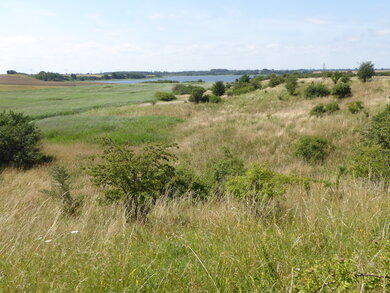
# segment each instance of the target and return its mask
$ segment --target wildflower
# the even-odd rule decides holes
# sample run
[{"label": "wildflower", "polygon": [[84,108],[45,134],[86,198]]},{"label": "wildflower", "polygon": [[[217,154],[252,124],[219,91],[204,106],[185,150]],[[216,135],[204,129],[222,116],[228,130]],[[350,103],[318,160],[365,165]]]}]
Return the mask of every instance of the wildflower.
[{"label": "wildflower", "polygon": [[71,234],[76,234],[80,232],[77,230],[73,230],[75,231],[71,231]]},{"label": "wildflower", "polygon": [[53,241],[50,239],[44,241],[45,243],[49,243]]}]

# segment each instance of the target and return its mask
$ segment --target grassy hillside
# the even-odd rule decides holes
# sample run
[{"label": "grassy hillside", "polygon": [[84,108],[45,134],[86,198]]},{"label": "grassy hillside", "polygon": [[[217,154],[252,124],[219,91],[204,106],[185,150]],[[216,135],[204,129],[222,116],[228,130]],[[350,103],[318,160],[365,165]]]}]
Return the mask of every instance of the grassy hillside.
[{"label": "grassy hillside", "polygon": [[[353,80],[352,87],[353,96],[340,101],[340,111],[318,118],[308,114],[316,104],[334,101],[332,97],[305,100],[299,95],[290,97],[282,85],[238,96],[225,97],[222,104],[195,104],[190,103],[134,105],[153,98],[153,91],[169,90],[169,85],[122,85],[38,90],[0,94],[0,109],[14,109],[38,117],[77,113],[81,114],[55,117],[36,121],[46,135],[43,151],[56,157],[56,162],[69,170],[73,180],[72,193],[85,199],[80,217],[65,217],[61,212],[61,204],[41,192],[51,185],[50,165],[38,166],[26,171],[6,168],[0,176],[0,291],[9,292],[74,292],[295,292],[319,278],[327,284],[328,271],[345,272],[349,265],[359,272],[384,276],[390,274],[390,243],[389,232],[390,196],[384,182],[373,182],[346,175],[342,178],[338,189],[317,183],[308,188],[301,184],[291,186],[278,201],[278,206],[260,205],[256,214],[251,213],[247,206],[227,194],[221,198],[212,198],[204,203],[187,198],[159,200],[145,223],[127,222],[121,205],[100,205],[96,202],[102,192],[92,184],[81,167],[89,164],[88,156],[101,152],[101,147],[92,140],[101,134],[118,135],[125,140],[129,137],[141,145],[144,141],[167,140],[177,142],[180,148],[176,151],[180,163],[190,167],[199,175],[203,174],[211,160],[222,155],[224,146],[236,152],[247,166],[257,163],[267,163],[274,170],[287,175],[296,175],[335,182],[339,166],[348,167],[354,151],[361,140],[360,130],[369,123],[372,116],[383,110],[390,101],[390,79],[382,77],[365,84]],[[302,135],[318,135],[327,139],[335,146],[323,164],[308,164],[292,155],[292,145]],[[347,102],[361,100],[369,117],[364,112],[353,114],[349,112]],[[359,292],[373,281],[367,277],[359,277],[359,281],[348,292]],[[389,280],[382,277],[378,292],[387,292]],[[300,92],[312,79],[306,79],[300,83]],[[332,81],[317,79],[330,85]]]}]

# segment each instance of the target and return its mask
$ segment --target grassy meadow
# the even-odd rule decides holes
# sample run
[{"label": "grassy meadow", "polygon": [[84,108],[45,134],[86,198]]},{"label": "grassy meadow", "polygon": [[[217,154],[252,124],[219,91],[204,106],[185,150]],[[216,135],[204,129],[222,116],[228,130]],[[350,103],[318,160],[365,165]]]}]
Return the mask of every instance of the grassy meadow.
[{"label": "grassy meadow", "polygon": [[[51,184],[50,170],[53,164],[41,165],[25,171],[7,168],[0,175],[0,292],[296,292],[311,279],[303,277],[302,272],[314,272],[336,264],[338,259],[352,260],[359,272],[384,276],[390,274],[390,193],[384,182],[373,182],[346,175],[342,177],[338,189],[314,183],[309,190],[302,185],[291,186],[281,198],[276,211],[264,204],[255,216],[243,203],[230,196],[212,198],[206,202],[195,202],[189,198],[170,200],[163,198],[158,201],[145,223],[127,222],[121,205],[100,205],[97,201],[101,193],[92,183],[81,167],[86,166],[91,155],[97,154],[102,150],[96,139],[106,134],[118,142],[140,146],[148,142],[176,142],[180,148],[175,151],[180,163],[192,168],[198,175],[202,175],[211,159],[222,156],[224,146],[230,148],[249,166],[258,163],[267,163],[274,170],[283,174],[296,175],[335,182],[339,167],[349,167],[354,150],[361,140],[360,130],[368,124],[372,116],[383,110],[390,101],[390,78],[378,77],[367,83],[352,80],[352,96],[340,101],[340,111],[319,118],[308,115],[315,104],[335,101],[332,96],[307,100],[298,95],[290,97],[283,85],[238,96],[224,97],[222,104],[164,103],[152,104],[154,91],[170,91],[172,84],[104,85],[9,91],[0,91],[0,110],[12,109],[32,116],[44,135],[43,152],[55,157],[54,164],[64,165],[71,173],[73,194],[83,197],[84,203],[80,217],[65,217],[61,211],[61,204],[43,193]],[[292,155],[292,144],[302,135],[317,135],[327,138],[335,147],[323,164],[308,164]],[[362,276],[349,292],[369,292],[370,278]],[[353,114],[348,111],[347,102],[361,100],[369,116],[363,113]],[[390,280],[383,278],[377,292],[386,292]],[[301,79],[299,92],[314,79]],[[317,79],[330,86],[331,80]],[[328,292],[326,287],[317,292]]]}]

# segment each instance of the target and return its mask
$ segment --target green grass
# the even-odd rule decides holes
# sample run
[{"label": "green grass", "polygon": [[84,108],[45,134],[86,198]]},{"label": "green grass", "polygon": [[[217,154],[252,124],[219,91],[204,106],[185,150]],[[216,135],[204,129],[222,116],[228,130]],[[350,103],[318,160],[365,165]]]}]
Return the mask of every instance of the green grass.
[{"label": "green grass", "polygon": [[166,140],[172,127],[176,124],[183,121],[182,119],[168,116],[148,116],[132,117],[110,116],[91,116],[73,115],[71,116],[61,116],[44,119],[37,122],[37,126],[41,129],[45,137],[48,142],[57,143],[79,142],[96,143],[98,138],[104,136],[108,136],[118,143],[122,143],[139,144],[147,142],[160,142]]},{"label": "green grass", "polygon": [[87,111],[91,109],[112,106],[119,106],[129,104],[137,104],[156,100],[153,94],[157,91],[168,91],[172,88],[172,84],[138,84],[130,85],[106,85],[69,87],[32,90],[10,91],[3,91],[0,95],[0,111],[5,110],[11,110],[24,113],[38,119],[62,115],[68,115],[75,114]]}]

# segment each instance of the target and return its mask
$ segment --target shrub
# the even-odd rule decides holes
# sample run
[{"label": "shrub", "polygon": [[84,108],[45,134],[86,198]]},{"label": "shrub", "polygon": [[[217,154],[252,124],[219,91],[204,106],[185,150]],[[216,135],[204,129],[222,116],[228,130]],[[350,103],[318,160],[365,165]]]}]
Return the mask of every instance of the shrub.
[{"label": "shrub", "polygon": [[253,77],[250,81],[250,84],[256,89],[261,89],[262,87],[262,83],[263,77],[261,76],[257,76]]},{"label": "shrub", "polygon": [[348,106],[348,110],[353,114],[359,113],[362,109],[364,109],[363,103],[360,101],[353,101],[355,102],[351,102],[347,104]]},{"label": "shrub", "polygon": [[319,104],[317,105],[310,111],[310,115],[313,116],[319,117],[326,113],[326,109],[324,105],[323,104]]},{"label": "shrub", "polygon": [[11,166],[22,168],[27,168],[43,160],[44,156],[40,152],[38,145],[41,138],[40,132],[36,126],[29,117],[21,113],[15,113],[10,111],[0,113],[0,167]]},{"label": "shrub", "polygon": [[197,88],[203,88],[199,86],[190,85],[178,84],[173,87],[172,92],[173,94],[177,95],[192,94],[192,91]]},{"label": "shrub", "polygon": [[218,96],[212,95],[210,96],[209,97],[209,102],[212,103],[218,103],[222,102],[222,98]]},{"label": "shrub", "polygon": [[331,102],[333,103],[329,103],[325,105],[325,108],[326,112],[331,113],[333,113],[340,110],[339,104],[336,102]]},{"label": "shrub", "polygon": [[241,76],[239,80],[236,82],[241,83],[245,83],[243,84],[248,83],[250,82],[250,76],[246,74],[242,76]]},{"label": "shrub", "polygon": [[71,180],[70,176],[68,172],[64,167],[60,166],[55,166],[52,170],[52,183],[51,190],[44,190],[43,192],[48,195],[52,197],[61,201],[63,206],[62,205],[63,211],[66,215],[73,216],[78,214],[82,205],[82,199],[80,198],[77,199],[72,196],[71,191]]},{"label": "shrub", "polygon": [[280,84],[284,83],[285,81],[283,77],[275,74],[271,74],[273,75],[270,75],[270,78],[268,84],[269,87],[275,87]]},{"label": "shrub", "polygon": [[207,163],[206,179],[209,183],[210,186],[214,186],[218,185],[221,187],[223,187],[228,176],[234,176],[243,174],[244,170],[244,162],[239,158],[237,154],[233,152],[229,149],[225,147],[223,150],[223,156],[219,158],[215,158],[211,160]]},{"label": "shrub", "polygon": [[297,81],[297,77],[291,75],[287,77],[285,86],[287,90],[290,95],[294,95],[294,94],[296,90],[298,85]]},{"label": "shrub", "polygon": [[237,198],[248,201],[255,202],[263,200],[268,200],[285,193],[286,189],[285,190],[286,178],[282,175],[277,173],[269,169],[268,166],[260,165],[256,165],[244,171],[246,172],[242,175],[234,176],[229,177],[226,183],[226,189]]},{"label": "shrub", "polygon": [[222,96],[225,92],[225,86],[223,82],[221,81],[217,81],[217,82],[213,84],[212,89],[212,93],[216,96]]},{"label": "shrub", "polygon": [[338,82],[333,88],[332,91],[332,95],[340,99],[345,98],[352,95],[352,93],[350,85],[346,83],[342,82]]},{"label": "shrub", "polygon": [[374,64],[370,61],[366,62],[361,63],[360,67],[359,67],[357,75],[359,79],[363,82],[365,82],[369,79],[370,79],[375,75]]},{"label": "shrub", "polygon": [[201,87],[198,87],[193,89],[191,95],[189,99],[190,102],[199,103],[199,102],[203,102],[203,94],[204,94],[206,90],[205,89]]},{"label": "shrub", "polygon": [[390,130],[390,105],[387,105],[384,111],[373,117],[370,124],[363,132],[364,143],[357,148],[353,159],[352,168],[353,172],[356,176],[369,178],[375,180],[379,180],[383,179],[387,182],[390,182]]},{"label": "shrub", "polygon": [[337,83],[341,78],[343,75],[343,73],[341,72],[335,71],[337,72],[333,72],[332,76],[331,74],[331,80],[335,83],[333,84],[337,84]]},{"label": "shrub", "polygon": [[252,85],[248,85],[248,86],[236,88],[233,89],[233,95],[240,95],[248,93],[256,90]]},{"label": "shrub", "polygon": [[330,94],[330,90],[323,84],[319,83],[312,83],[304,90],[304,94],[305,98],[310,99],[312,99],[318,97],[322,97],[327,96]]},{"label": "shrub", "polygon": [[157,99],[157,100],[164,101],[170,101],[175,100],[177,99],[174,94],[167,92],[157,92],[156,91],[155,96]]},{"label": "shrub", "polygon": [[304,160],[310,163],[315,163],[324,161],[329,154],[332,147],[330,143],[325,139],[320,137],[314,136],[304,136],[297,141],[293,147],[293,152],[295,156]]},{"label": "shrub", "polygon": [[160,145],[158,144],[145,146],[142,150],[137,152],[130,146],[117,145],[110,138],[104,138],[103,143],[104,149],[103,153],[100,157],[100,162],[89,167],[88,172],[91,177],[93,182],[103,190],[104,194],[104,201],[111,202],[121,202],[124,206],[127,220],[142,218],[146,217],[150,209],[161,195],[164,189],[175,175],[175,169],[171,163],[177,158],[168,150],[174,145]]},{"label": "shrub", "polygon": [[164,188],[165,194],[172,198],[180,197],[186,194],[190,194],[193,198],[206,199],[208,194],[208,190],[206,186],[202,181],[200,177],[195,174],[192,170],[183,166],[180,166],[175,169],[175,173],[174,175]]}]

